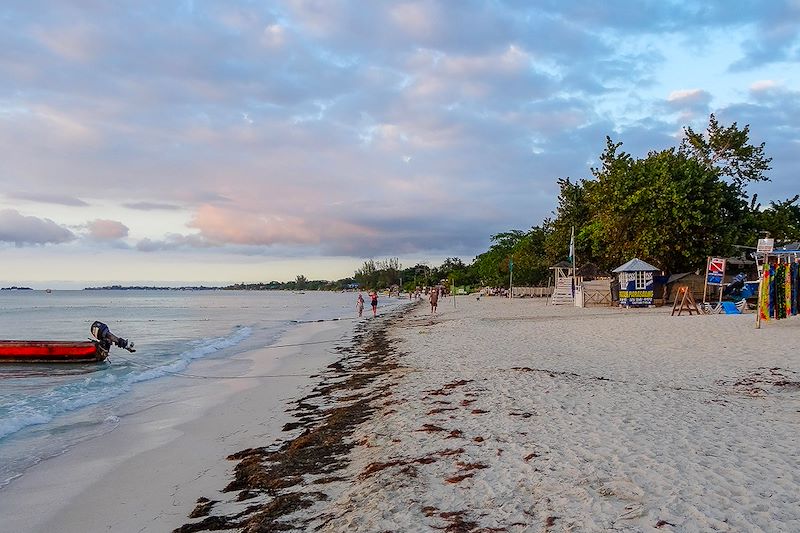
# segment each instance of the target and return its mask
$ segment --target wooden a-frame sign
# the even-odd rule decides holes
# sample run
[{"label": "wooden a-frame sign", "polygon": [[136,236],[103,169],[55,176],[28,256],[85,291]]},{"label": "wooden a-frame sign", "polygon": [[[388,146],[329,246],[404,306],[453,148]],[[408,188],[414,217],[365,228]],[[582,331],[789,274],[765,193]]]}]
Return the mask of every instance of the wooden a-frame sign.
[{"label": "wooden a-frame sign", "polygon": [[678,287],[672,310],[671,316],[675,315],[677,310],[677,315],[680,316],[683,311],[688,311],[690,316],[691,316],[693,312],[697,314],[701,314],[693,297],[687,285]]}]

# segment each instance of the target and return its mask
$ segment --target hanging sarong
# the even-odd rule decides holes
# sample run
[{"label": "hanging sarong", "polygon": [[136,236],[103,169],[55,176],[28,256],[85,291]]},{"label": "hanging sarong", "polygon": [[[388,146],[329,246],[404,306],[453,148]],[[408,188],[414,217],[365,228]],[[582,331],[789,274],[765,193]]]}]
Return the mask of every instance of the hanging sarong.
[{"label": "hanging sarong", "polygon": [[798,304],[798,286],[800,283],[800,265],[796,262],[791,264],[791,302],[792,316],[797,315],[800,307]]},{"label": "hanging sarong", "polygon": [[791,268],[791,264],[787,263],[785,266],[785,277],[784,281],[785,285],[785,297],[784,318],[792,316],[792,289]]},{"label": "hanging sarong", "polygon": [[770,265],[766,267],[769,271],[769,279],[768,288],[769,298],[768,302],[769,310],[768,315],[772,318],[777,318],[775,313],[776,307],[776,302],[775,298],[776,292],[775,267],[774,265]]},{"label": "hanging sarong", "polygon": [[769,265],[764,265],[760,290],[759,293],[759,311],[761,320],[768,321],[770,317],[770,269]]},{"label": "hanging sarong", "polygon": [[775,318],[786,318],[786,265],[780,264],[775,267]]}]

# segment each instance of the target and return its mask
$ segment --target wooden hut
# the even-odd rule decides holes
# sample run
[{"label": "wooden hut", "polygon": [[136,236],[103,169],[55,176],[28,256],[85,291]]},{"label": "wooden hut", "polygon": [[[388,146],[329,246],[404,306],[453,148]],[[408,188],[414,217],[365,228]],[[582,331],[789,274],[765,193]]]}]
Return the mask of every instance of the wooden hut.
[{"label": "wooden hut", "polygon": [[654,273],[659,272],[660,269],[637,258],[635,258],[613,270],[618,276],[620,286],[619,295],[619,302],[620,306],[631,307],[645,307],[653,305],[654,293]]},{"label": "wooden hut", "polygon": [[664,302],[667,303],[673,302],[679,286],[686,286],[696,301],[701,302],[703,297],[705,278],[704,274],[691,272],[671,274],[666,283],[664,290]]}]

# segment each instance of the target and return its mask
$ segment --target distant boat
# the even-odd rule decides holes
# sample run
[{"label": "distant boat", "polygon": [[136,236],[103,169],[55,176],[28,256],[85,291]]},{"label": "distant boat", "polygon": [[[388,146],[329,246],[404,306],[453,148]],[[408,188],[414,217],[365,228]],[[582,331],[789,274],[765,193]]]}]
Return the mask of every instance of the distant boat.
[{"label": "distant boat", "polygon": [[113,335],[105,324],[95,320],[91,327],[91,331],[96,340],[82,341],[41,341],[19,340],[0,340],[0,363],[62,363],[99,362],[106,359],[112,344],[134,353],[134,343]]},{"label": "distant boat", "polygon": [[52,293],[52,290],[48,288],[48,289],[45,290],[45,292],[49,294]]}]

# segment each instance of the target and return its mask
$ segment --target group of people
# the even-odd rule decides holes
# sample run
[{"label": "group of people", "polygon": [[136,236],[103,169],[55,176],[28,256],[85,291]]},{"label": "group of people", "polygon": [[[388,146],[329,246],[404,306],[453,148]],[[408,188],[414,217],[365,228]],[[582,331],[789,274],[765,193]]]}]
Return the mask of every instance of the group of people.
[{"label": "group of people", "polygon": [[[431,308],[431,314],[436,313],[437,309],[439,296],[441,291],[438,287],[432,287],[429,292],[428,297]],[[372,291],[367,295],[370,297],[373,317],[377,316],[378,295],[376,291]],[[359,317],[362,317],[365,303],[365,300],[361,292],[357,296],[356,309]]]},{"label": "group of people", "polygon": [[[371,300],[371,304],[373,315],[373,317],[377,316],[378,295],[376,291],[373,291],[368,294]],[[362,317],[364,308],[365,300],[361,293],[359,293],[356,306],[359,317]]]}]

